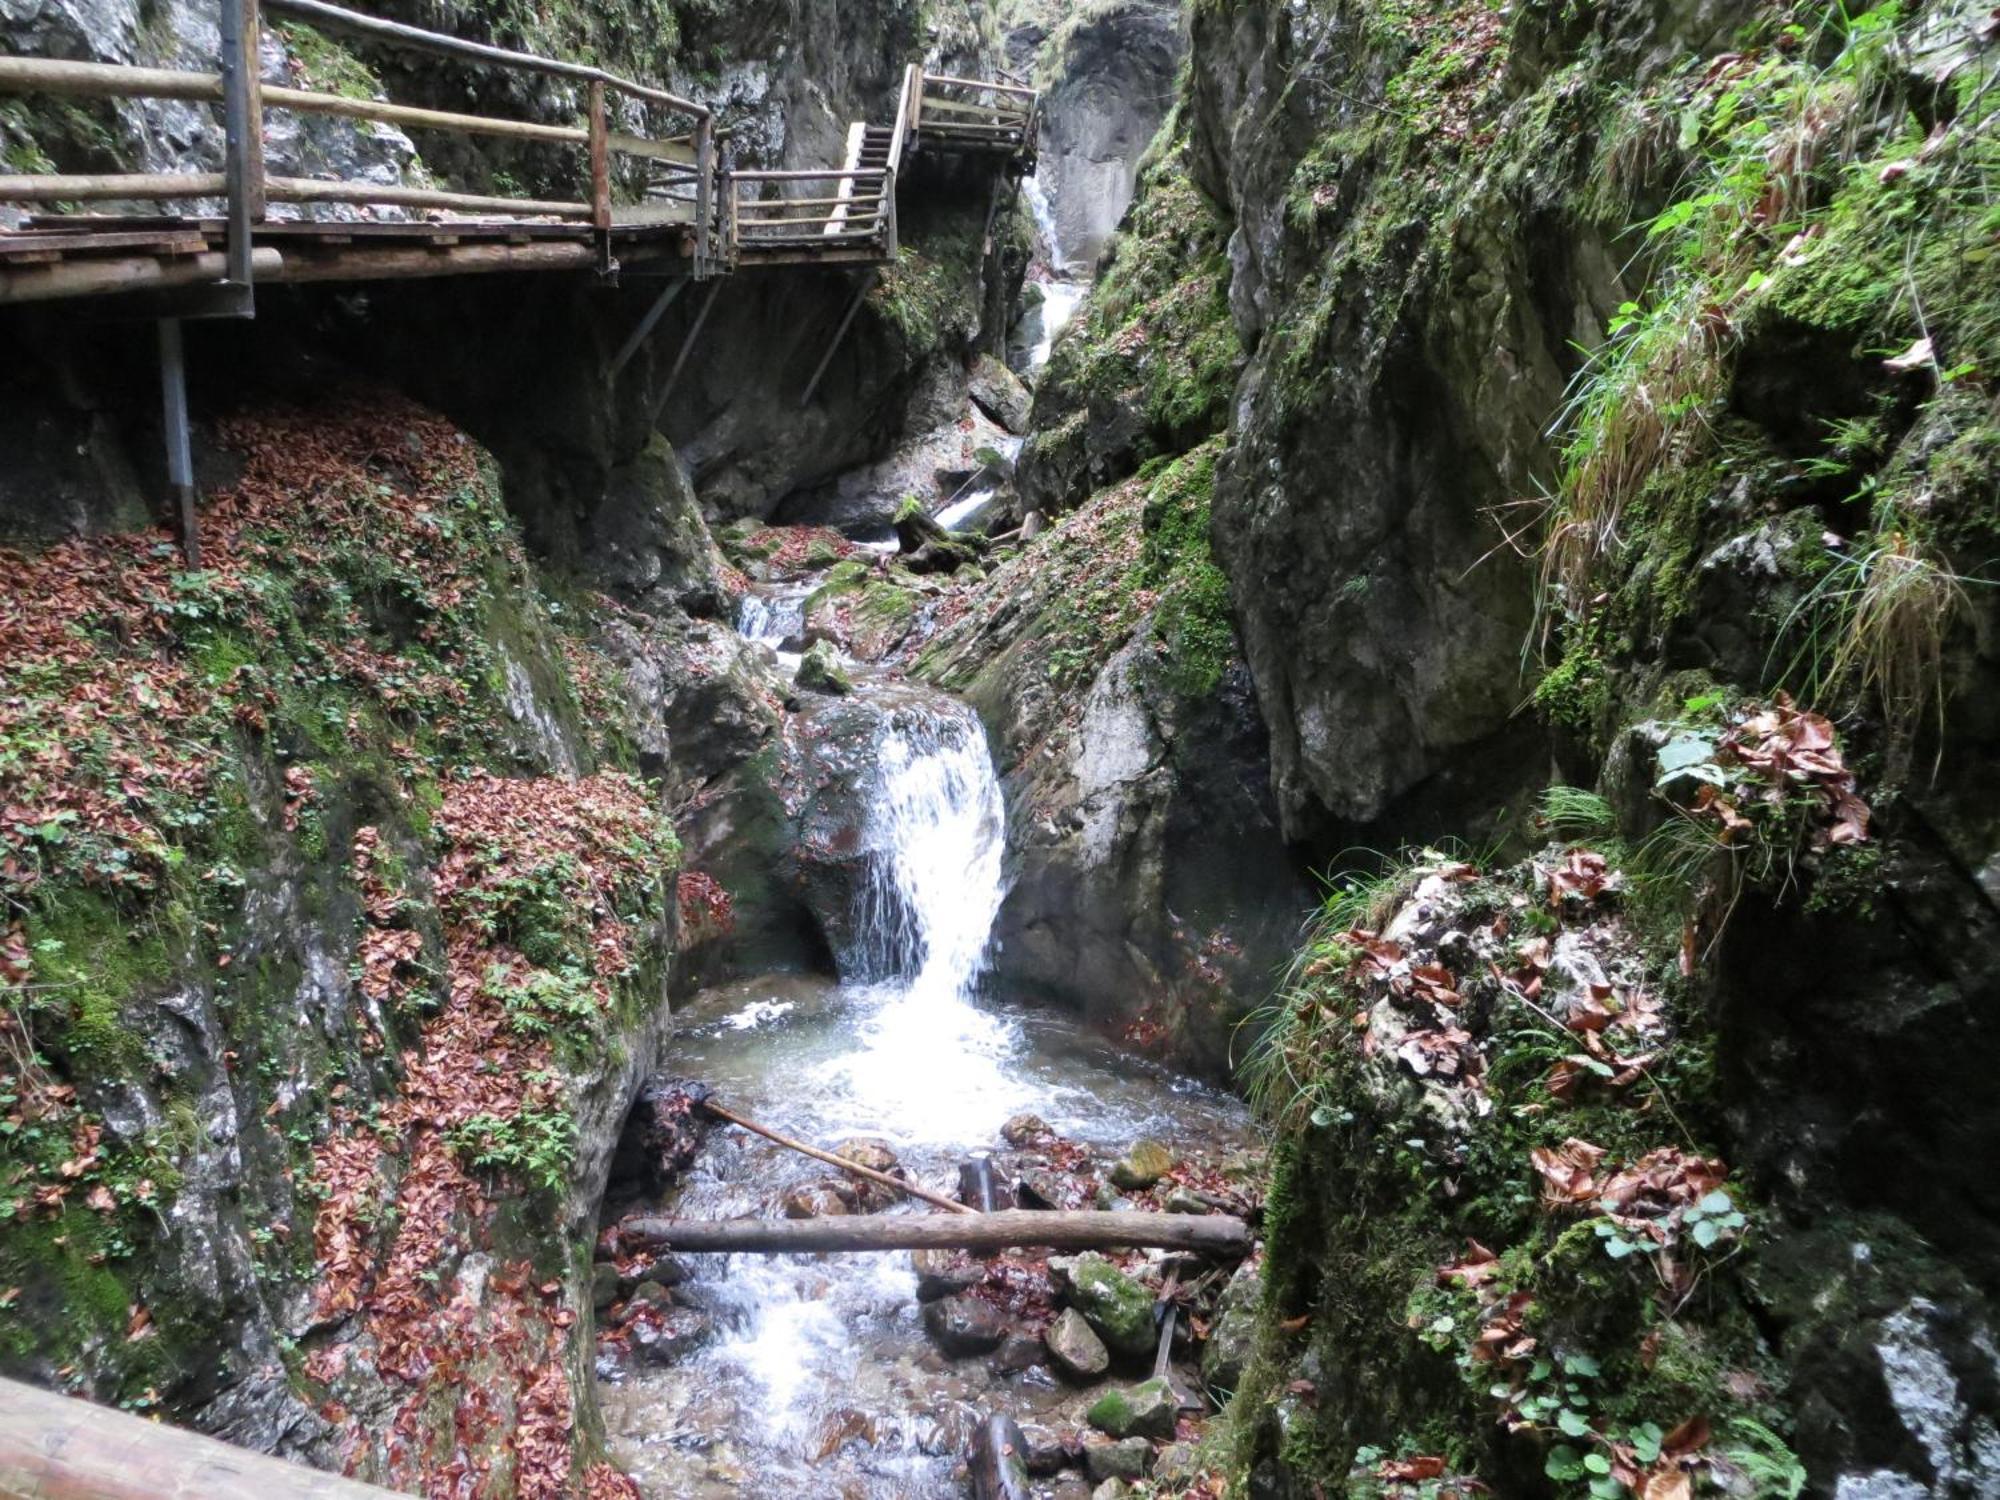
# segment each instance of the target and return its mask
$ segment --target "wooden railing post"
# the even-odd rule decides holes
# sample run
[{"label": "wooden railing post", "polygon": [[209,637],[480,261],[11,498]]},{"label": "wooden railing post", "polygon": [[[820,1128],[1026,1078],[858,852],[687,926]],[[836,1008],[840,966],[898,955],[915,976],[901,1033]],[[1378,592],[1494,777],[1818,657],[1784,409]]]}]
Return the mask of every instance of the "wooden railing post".
[{"label": "wooden railing post", "polygon": [[715,209],[716,157],[713,115],[703,115],[696,124],[696,222],[695,275],[700,278],[710,274],[715,248],[713,242]]},{"label": "wooden railing post", "polygon": [[887,172],[882,185],[884,214],[884,250],[886,259],[893,262],[898,258],[898,226],[896,190],[897,182],[896,170],[892,167]]},{"label": "wooden railing post", "polygon": [[608,231],[612,224],[609,139],[605,86],[601,80],[593,79],[588,82],[588,150],[590,181],[590,200],[593,226],[600,232]]},{"label": "wooden railing post", "polygon": [[224,179],[227,202],[226,282],[246,291],[252,286],[252,225],[263,217],[265,192],[258,48],[258,0],[221,0],[219,22],[225,139]]}]

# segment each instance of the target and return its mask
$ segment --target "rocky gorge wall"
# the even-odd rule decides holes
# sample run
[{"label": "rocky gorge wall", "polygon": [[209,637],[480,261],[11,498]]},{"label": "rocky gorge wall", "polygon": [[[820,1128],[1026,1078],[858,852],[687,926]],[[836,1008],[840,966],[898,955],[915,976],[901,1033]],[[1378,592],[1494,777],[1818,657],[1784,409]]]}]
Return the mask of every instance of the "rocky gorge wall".
[{"label": "rocky gorge wall", "polygon": [[[1170,737],[1129,730],[1120,641],[1142,647],[1144,681],[1193,683],[1213,741],[1241,745],[1258,865],[1348,869],[1269,1010],[1250,1076],[1281,1132],[1262,1325],[1226,1470],[1253,1494],[1523,1493],[1976,1494],[1993,1484],[1992,1210],[1973,1164],[1992,1151],[1980,1078],[1995,1058],[1988,796],[1993,469],[1993,26],[1978,10],[1947,5],[1842,13],[1617,4],[1590,12],[1209,2],[1191,6],[1189,68],[1097,289],[1042,381],[1018,476],[1021,504],[1063,517],[931,660],[992,713],[1041,822],[1022,866],[1093,871],[1044,922],[1085,951],[1123,872],[1103,789]],[[1187,802],[1213,851],[1231,802],[1191,780]],[[1179,589],[1157,563],[1177,551],[1206,583]]]}]

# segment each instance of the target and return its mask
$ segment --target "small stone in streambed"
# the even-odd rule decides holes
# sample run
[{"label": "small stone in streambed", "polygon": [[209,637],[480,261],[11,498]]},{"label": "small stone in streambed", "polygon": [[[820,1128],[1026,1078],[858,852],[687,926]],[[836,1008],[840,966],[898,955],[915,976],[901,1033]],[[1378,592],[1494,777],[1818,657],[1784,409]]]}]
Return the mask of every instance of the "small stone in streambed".
[{"label": "small stone in streambed", "polygon": [[621,1278],[621,1286],[633,1286],[646,1281],[652,1281],[668,1287],[678,1286],[690,1279],[692,1272],[685,1262],[672,1255],[662,1255],[628,1278]]},{"label": "small stone in streambed", "polygon": [[1016,1197],[1020,1207],[1030,1209],[1061,1210],[1082,1207],[1086,1192],[1074,1178],[1053,1170],[1031,1169],[1021,1173],[1017,1181]]},{"label": "small stone in streambed", "polygon": [[592,1301],[594,1310],[601,1314],[619,1299],[620,1281],[616,1267],[608,1262],[598,1262],[593,1265],[592,1280]]},{"label": "small stone in streambed", "polygon": [[1061,1435],[1053,1429],[1039,1424],[1024,1424],[1021,1429],[1025,1446],[1023,1455],[1030,1474],[1037,1477],[1045,1477],[1059,1472],[1071,1463],[1071,1454]]},{"label": "small stone in streambed", "polygon": [[1132,1437],[1121,1440],[1087,1444],[1085,1450],[1086,1469],[1092,1480],[1100,1483],[1113,1479],[1130,1480],[1144,1479],[1152,1459],[1152,1446],[1146,1438]]},{"label": "small stone in streambed", "polygon": [[1052,1138],[1054,1133],[1044,1120],[1031,1113],[1021,1113],[1010,1118],[1001,1128],[1001,1136],[1011,1147],[1024,1148],[1040,1140]]},{"label": "small stone in streambed", "polygon": [[665,1308],[673,1306],[673,1300],[668,1288],[656,1281],[646,1280],[636,1284],[627,1299],[628,1304],[634,1307],[645,1306]]},{"label": "small stone in streambed", "polygon": [[1039,1364],[1043,1355],[1043,1341],[1031,1335],[1017,1330],[1008,1333],[1002,1340],[989,1363],[989,1367],[997,1374],[1018,1374]]},{"label": "small stone in streambed", "polygon": [[1044,1336],[1051,1358],[1060,1370],[1077,1380],[1090,1381],[1102,1376],[1109,1367],[1110,1355],[1104,1343],[1082,1314],[1074,1307],[1065,1309],[1049,1324]]},{"label": "small stone in streambed", "polygon": [[706,1314],[690,1308],[667,1308],[656,1314],[650,1308],[646,1316],[633,1321],[629,1328],[629,1342],[635,1359],[655,1365],[668,1365],[676,1362],[707,1343],[714,1334],[713,1322]]},{"label": "small stone in streambed", "polygon": [[1213,1211],[1209,1203],[1184,1187],[1176,1186],[1168,1194],[1164,1204],[1165,1212],[1205,1216]]},{"label": "small stone in streambed", "polygon": [[833,1148],[832,1154],[849,1163],[886,1174],[895,1172],[900,1165],[898,1157],[886,1141],[871,1137],[857,1137],[844,1142]]},{"label": "small stone in streambed", "polygon": [[789,1219],[807,1219],[825,1216],[838,1216],[850,1214],[850,1208],[839,1190],[839,1185],[828,1182],[813,1182],[788,1190],[783,1200],[783,1213]]},{"label": "small stone in streambed", "polygon": [[932,1302],[925,1307],[923,1317],[926,1329],[942,1351],[957,1356],[985,1353],[997,1348],[1008,1331],[1005,1316],[990,1304],[971,1297],[956,1295]]},{"label": "small stone in streambed", "polygon": [[1175,1480],[1192,1479],[1197,1474],[1197,1451],[1193,1444],[1176,1442],[1168,1445],[1159,1452],[1154,1465],[1154,1479],[1159,1480]]},{"label": "small stone in streambed", "polygon": [[1173,1166],[1173,1156],[1169,1149],[1157,1141],[1142,1139],[1134,1144],[1125,1156],[1113,1165],[1110,1172],[1111,1181],[1119,1188],[1128,1191],[1141,1191],[1151,1187]]},{"label": "small stone in streambed", "polygon": [[1120,1478],[1110,1478],[1090,1492],[1090,1500],[1129,1500],[1135,1493],[1127,1482]]},{"label": "small stone in streambed", "polygon": [[1091,1425],[1114,1439],[1141,1437],[1165,1439],[1173,1435],[1178,1403],[1166,1379],[1155,1378],[1124,1390],[1109,1390],[1090,1407],[1086,1417]]},{"label": "small stone in streambed", "polygon": [[920,1249],[912,1252],[912,1259],[918,1279],[917,1294],[920,1302],[930,1302],[965,1291],[978,1284],[985,1278],[985,1267],[962,1251]]},{"label": "small stone in streambed", "polygon": [[853,683],[840,664],[837,650],[829,642],[820,641],[805,651],[795,675],[795,684],[802,689],[834,695],[844,695],[853,691]]}]

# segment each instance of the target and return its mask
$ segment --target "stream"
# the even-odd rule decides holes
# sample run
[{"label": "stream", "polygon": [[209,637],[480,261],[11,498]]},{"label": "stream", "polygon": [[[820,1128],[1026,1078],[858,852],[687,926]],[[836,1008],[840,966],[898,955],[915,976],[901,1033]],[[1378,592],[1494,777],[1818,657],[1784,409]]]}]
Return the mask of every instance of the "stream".
[{"label": "stream", "polygon": [[[857,667],[857,694],[880,708],[867,816],[871,846],[884,850],[857,891],[856,937],[838,958],[839,981],[791,973],[747,980],[703,993],[682,1009],[670,1057],[674,1074],[704,1082],[736,1111],[826,1148],[859,1136],[886,1143],[915,1181],[948,1194],[971,1153],[997,1150],[1008,1118],[1032,1110],[1062,1137],[1112,1159],[1144,1137],[1181,1151],[1214,1153],[1250,1144],[1240,1104],[1132,1059],[1073,1020],[991,993],[984,976],[990,931],[1004,892],[1004,807],[983,727],[965,705],[894,676]],[[674,1298],[712,1320],[710,1340],[663,1369],[639,1363],[608,1368],[599,1389],[616,1461],[653,1497],[927,1497],[969,1494],[959,1467],[978,1420],[992,1412],[1074,1430],[1096,1390],[1072,1388],[1024,1354],[946,1359],[925,1334],[910,1253],[815,1256],[695,1256]],[[829,1176],[812,1162],[740,1130],[713,1129],[680,1186],[657,1211],[692,1218],[782,1215],[788,1192]],[[773,643],[798,630],[796,583],[752,597],[739,620],[746,633]]]}]

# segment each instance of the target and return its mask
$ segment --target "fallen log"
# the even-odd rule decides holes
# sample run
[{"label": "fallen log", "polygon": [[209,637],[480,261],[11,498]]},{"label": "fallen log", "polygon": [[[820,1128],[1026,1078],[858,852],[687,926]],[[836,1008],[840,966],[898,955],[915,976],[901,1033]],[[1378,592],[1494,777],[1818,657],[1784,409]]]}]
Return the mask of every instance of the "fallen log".
[{"label": "fallen log", "polygon": [[717,1118],[745,1129],[787,1148],[840,1169],[845,1172],[882,1185],[961,1215],[974,1215],[979,1211],[910,1182],[850,1161],[790,1137],[731,1112],[711,1099],[703,1099],[700,1108]]},{"label": "fallen log", "polygon": [[1244,1220],[1222,1215],[1197,1216],[1139,1212],[1013,1210],[984,1214],[907,1214],[791,1220],[683,1220],[636,1218],[623,1220],[618,1227],[626,1242],[688,1253],[794,1253],[920,1249],[962,1249],[986,1251],[1028,1247],[1071,1250],[1129,1247],[1159,1247],[1241,1255],[1250,1251],[1251,1234]]}]

